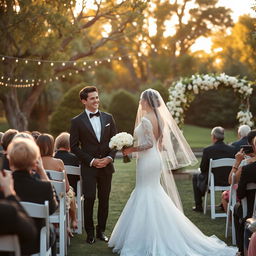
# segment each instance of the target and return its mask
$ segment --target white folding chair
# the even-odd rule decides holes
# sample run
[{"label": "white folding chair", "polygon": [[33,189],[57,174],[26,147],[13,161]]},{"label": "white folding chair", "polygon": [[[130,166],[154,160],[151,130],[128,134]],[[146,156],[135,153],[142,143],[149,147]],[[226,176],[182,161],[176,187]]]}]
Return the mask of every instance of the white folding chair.
[{"label": "white folding chair", "polygon": [[49,256],[51,255],[50,238],[49,218],[49,204],[46,200],[44,204],[39,204],[35,203],[27,202],[22,201],[21,204],[28,214],[30,216],[34,218],[41,218],[45,220],[45,226],[41,228],[40,235],[40,251],[38,254],[34,254],[32,255],[43,256]]},{"label": "white folding chair", "polygon": [[210,200],[211,214],[211,218],[214,219],[217,217],[226,217],[226,213],[216,213],[215,208],[215,191],[222,191],[229,190],[230,186],[215,186],[214,181],[214,175],[212,171],[212,168],[224,167],[233,166],[235,162],[235,159],[229,158],[222,158],[220,159],[215,159],[217,160],[210,159],[209,164],[208,183],[208,185],[205,193],[204,204],[204,214],[206,214],[208,189],[209,191],[210,189]]},{"label": "white folding chair", "polygon": [[81,234],[82,234],[83,227],[84,221],[84,210],[83,212],[84,204],[84,197],[82,191],[82,182],[81,171],[81,167],[66,165],[64,166],[67,174],[72,175],[76,175],[80,177],[80,178],[77,182],[76,202],[77,207],[77,211],[78,227],[75,231],[76,233]]},{"label": "white folding chair", "polygon": [[57,255],[63,256],[67,254],[67,221],[66,200],[66,187],[65,180],[61,181],[57,181],[51,180],[51,182],[55,189],[59,200],[59,207],[56,212],[55,212],[49,217],[50,219],[50,223],[57,223],[59,226],[59,254]]},{"label": "white folding chair", "polygon": [[232,182],[230,187],[229,200],[227,208],[226,224],[225,235],[226,239],[228,235],[228,231],[230,219],[231,216],[231,220],[232,238],[232,244],[235,245],[236,245],[236,239],[235,232],[234,219],[233,215],[234,211],[234,207],[236,203],[237,197],[236,198],[235,180],[235,173],[233,173],[232,176]]},{"label": "white folding chair", "polygon": [[0,252],[14,252],[14,255],[16,256],[20,256],[21,254],[19,240],[17,235],[1,235],[0,238]]},{"label": "white folding chair", "polygon": [[59,181],[63,181],[65,178],[65,173],[63,172],[51,170],[47,170],[46,168],[45,172],[49,174],[51,179],[54,180]]}]

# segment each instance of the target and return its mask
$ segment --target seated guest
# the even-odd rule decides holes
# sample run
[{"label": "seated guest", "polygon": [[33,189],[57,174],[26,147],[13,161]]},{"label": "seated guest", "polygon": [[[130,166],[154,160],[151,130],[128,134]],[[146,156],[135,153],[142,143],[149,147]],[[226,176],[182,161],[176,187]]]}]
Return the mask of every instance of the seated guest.
[{"label": "seated guest", "polygon": [[[79,166],[80,164],[80,162],[78,158],[74,154],[70,152],[70,143],[69,145],[70,134],[67,132],[62,132],[55,140],[55,148],[56,152],[55,153],[54,158],[60,159],[63,161],[64,165]],[[77,182],[79,179],[80,178],[76,175],[69,175],[68,173],[68,179],[70,184],[74,189],[75,193],[77,190]]]},{"label": "seated guest", "polygon": [[[211,132],[211,137],[213,145],[204,148],[201,162],[200,167],[201,174],[193,174],[193,185],[195,204],[193,208],[194,211],[203,212],[202,203],[202,197],[204,196],[207,184],[209,168],[209,163],[210,159],[230,158],[234,158],[236,152],[234,147],[224,143],[224,128],[220,127],[214,127]],[[221,167],[219,168],[215,168],[216,172],[214,176],[216,185],[224,186],[228,185],[228,176],[230,171],[230,167]],[[214,174],[214,168],[213,171]]]},{"label": "seated guest", "polygon": [[13,138],[17,133],[18,135],[18,131],[14,129],[10,129],[6,131],[2,137],[1,142],[1,144],[3,148],[3,166],[2,164],[3,169],[8,170],[10,170],[9,161],[7,157],[7,150],[8,146],[11,142]]},{"label": "seated guest", "polygon": [[0,170],[0,188],[4,195],[4,199],[0,199],[0,235],[7,235],[14,234],[18,235],[21,248],[22,255],[29,255],[33,253],[34,246],[35,242],[36,232],[36,227],[33,219],[29,217],[20,204],[18,198],[16,197],[16,193],[13,187],[13,181],[11,173],[2,173]]},{"label": "seated guest", "polygon": [[[234,212],[234,219],[237,245],[240,253],[243,255],[244,247],[243,249],[244,243],[244,228],[245,220],[250,217],[251,217],[253,213],[253,209],[255,194],[255,190],[247,190],[246,188],[248,183],[256,183],[256,161],[253,162],[242,167],[241,176],[238,185],[237,192],[237,196],[240,200],[244,198],[245,196],[247,199],[247,215],[244,219],[243,217],[243,213],[242,206],[239,202],[235,205]],[[256,155],[256,136],[253,140],[253,150]],[[237,170],[238,170],[238,166],[234,165],[233,168]]]},{"label": "seated guest", "polygon": [[248,256],[255,256],[256,254],[256,232],[254,232],[251,237],[248,250]]},{"label": "seated guest", "polygon": [[37,138],[42,134],[38,131],[32,131],[31,134],[36,142]]},{"label": "seated guest", "polygon": [[[65,170],[63,161],[60,159],[53,158],[54,146],[54,141],[53,137],[49,134],[41,134],[37,139],[36,143],[39,147],[42,159],[43,165],[46,170],[52,170],[56,171],[63,172],[65,173],[66,188],[66,192],[67,208],[69,209],[71,222],[71,227],[73,228],[77,228],[76,208],[75,195],[73,191],[73,189],[69,184],[69,183]],[[69,234],[71,237],[73,236],[71,232],[69,230]]]},{"label": "seated guest", "polygon": [[[242,165],[243,166],[256,161],[256,156],[254,152],[244,154],[243,150],[241,148],[240,151],[236,153],[235,157],[236,161],[230,172],[229,177],[229,184],[233,183],[232,182],[232,177],[234,173],[235,175],[235,183],[238,183],[240,179],[242,169]],[[224,191],[222,194],[222,204],[225,211],[226,211],[227,206],[229,199],[229,191]],[[248,142],[248,144],[252,146],[253,142],[253,140],[256,136],[256,130],[253,130],[249,132],[247,136]],[[238,169],[235,169],[235,166],[238,166]]]},{"label": "seated guest", "polygon": [[235,142],[234,142],[230,145],[234,146],[237,152],[240,150],[240,146],[243,145],[247,145],[248,143],[247,136],[248,134],[251,130],[250,126],[246,125],[241,125],[240,127],[239,125],[238,132],[238,136],[239,140]]},{"label": "seated guest", "polygon": [[[54,213],[58,205],[54,191],[50,182],[47,176],[40,160],[40,152],[38,147],[34,141],[30,139],[24,138],[15,138],[9,145],[7,150],[7,154],[9,159],[10,167],[13,172],[14,188],[19,198],[23,201],[44,204],[45,200],[49,201],[49,214]],[[33,253],[37,253],[40,249],[40,231],[44,224],[41,219],[35,219],[37,230],[37,241],[34,247]],[[50,243],[52,247],[53,254],[56,254],[55,248],[56,250],[55,238],[55,234],[53,230],[51,230],[51,236]],[[35,179],[31,174],[31,170],[36,170],[42,178],[43,180]]]}]

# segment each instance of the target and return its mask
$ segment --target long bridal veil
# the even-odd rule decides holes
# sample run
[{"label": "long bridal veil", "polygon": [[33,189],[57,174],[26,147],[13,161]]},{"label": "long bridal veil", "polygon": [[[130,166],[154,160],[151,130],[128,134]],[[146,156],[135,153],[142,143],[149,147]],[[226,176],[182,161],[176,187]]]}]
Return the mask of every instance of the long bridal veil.
[{"label": "long bridal veil", "polygon": [[[141,95],[141,99],[146,99],[150,106],[149,106],[154,112],[156,116],[157,124],[160,135],[157,141],[158,150],[159,150],[162,161],[161,184],[178,209],[183,211],[182,204],[180,198],[173,176],[172,171],[189,165],[193,165],[197,163],[197,160],[181,131],[170,113],[163,100],[159,92],[153,89],[148,89],[143,91]],[[146,113],[143,109],[140,101],[137,113],[135,128],[140,123],[142,118]]]}]

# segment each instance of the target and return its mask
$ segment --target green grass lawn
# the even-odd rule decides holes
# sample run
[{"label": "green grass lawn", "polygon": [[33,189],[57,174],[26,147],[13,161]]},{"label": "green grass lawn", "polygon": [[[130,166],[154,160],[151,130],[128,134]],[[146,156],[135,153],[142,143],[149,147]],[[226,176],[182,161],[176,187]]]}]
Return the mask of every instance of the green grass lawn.
[{"label": "green grass lawn", "polygon": [[[131,163],[123,164],[121,160],[117,159],[115,163],[116,168],[116,172],[113,177],[111,197],[110,198],[110,209],[107,227],[106,234],[110,235],[117,220],[134,187],[135,181],[135,163],[134,159]],[[231,239],[225,240],[224,236],[225,228],[225,218],[218,218],[215,220],[211,220],[209,210],[206,216],[200,213],[196,213],[191,210],[194,203],[193,196],[192,184],[190,179],[177,180],[177,184],[183,204],[185,214],[194,224],[200,228],[203,233],[210,235],[214,234],[229,244]],[[85,234],[81,235],[77,235],[71,240],[71,244],[68,250],[68,256],[75,256],[85,255],[92,256],[106,256],[115,255],[107,246],[104,242],[98,241],[94,244],[90,245],[85,242],[86,236]]]},{"label": "green grass lawn", "polygon": [[[184,125],[183,130],[184,135],[186,138],[189,144],[192,148],[200,148],[205,147],[212,143],[211,140],[211,135],[210,137],[211,130],[210,128],[206,128],[197,126],[189,125]],[[229,144],[237,140],[237,131],[234,129],[225,129],[225,142]]]}]

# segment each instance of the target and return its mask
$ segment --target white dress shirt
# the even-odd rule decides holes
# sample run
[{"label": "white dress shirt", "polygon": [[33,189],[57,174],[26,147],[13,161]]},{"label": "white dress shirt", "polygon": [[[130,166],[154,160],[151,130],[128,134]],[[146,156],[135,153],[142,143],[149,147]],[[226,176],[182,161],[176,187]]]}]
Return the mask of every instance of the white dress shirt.
[{"label": "white dress shirt", "polygon": [[100,116],[93,116],[91,119],[90,117],[90,113],[94,113],[93,114],[97,112],[98,112],[98,110],[95,112],[91,112],[86,109],[85,110],[87,115],[90,121],[96,136],[98,141],[100,142],[101,132],[101,125]]}]

